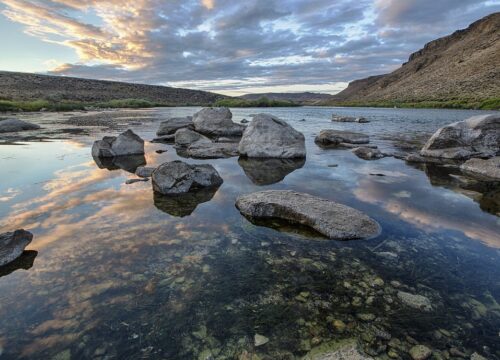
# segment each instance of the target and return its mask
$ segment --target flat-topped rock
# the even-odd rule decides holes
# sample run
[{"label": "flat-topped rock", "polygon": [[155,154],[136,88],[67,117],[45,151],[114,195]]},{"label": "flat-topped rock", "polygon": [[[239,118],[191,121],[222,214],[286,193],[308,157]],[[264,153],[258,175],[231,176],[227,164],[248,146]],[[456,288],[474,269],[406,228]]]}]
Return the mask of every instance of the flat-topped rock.
[{"label": "flat-topped rock", "polygon": [[303,134],[295,129],[284,121],[272,115],[266,114],[257,114],[253,119],[245,130],[239,145],[239,151],[242,156],[253,158],[302,158],[306,157],[305,139]]},{"label": "flat-topped rock", "polygon": [[194,114],[193,119],[194,128],[196,131],[205,135],[214,136],[241,136],[246,126],[232,122],[232,113],[228,108],[222,107],[220,108],[205,108]]},{"label": "flat-topped rock", "polygon": [[32,130],[36,130],[42,128],[38,125],[34,124],[24,121],[17,119],[3,119],[5,120],[0,119],[0,133],[16,132]]},{"label": "flat-topped rock", "polygon": [[470,159],[460,166],[461,170],[466,173],[484,178],[484,180],[493,180],[500,181],[500,156],[499,156],[486,160],[482,159]]},{"label": "flat-topped rock", "polygon": [[186,117],[179,117],[171,118],[167,120],[160,123],[160,126],[157,132],[157,136],[162,136],[174,134],[176,131],[182,128],[193,128],[193,121],[191,115]]},{"label": "flat-topped rock", "polygon": [[23,252],[27,245],[31,243],[33,236],[30,232],[21,229],[13,232],[9,232],[0,234],[0,266],[6,265],[17,259]]},{"label": "flat-topped rock", "polygon": [[452,123],[437,130],[424,146],[420,152],[421,156],[451,159],[467,159],[471,157],[488,157],[500,155],[500,115],[497,114],[493,115],[485,115],[475,116],[463,121]]},{"label": "flat-topped rock", "polygon": [[205,143],[211,143],[212,141],[208,138],[201,134],[191,129],[184,128],[176,131],[175,134],[175,147],[187,147],[192,144],[196,142]]},{"label": "flat-topped rock", "polygon": [[196,165],[188,164],[181,161],[172,161],[161,165],[152,173],[152,182],[154,191],[166,195],[170,195],[181,194],[207,187],[217,187],[221,185],[223,181],[216,169],[210,164]]},{"label": "flat-topped rock", "polygon": [[365,160],[375,160],[383,158],[385,156],[380,150],[367,147],[358,147],[352,150],[352,152],[358,157]]},{"label": "flat-topped rock", "polygon": [[200,159],[206,159],[227,158],[237,156],[239,156],[238,147],[238,143],[217,143],[197,141],[190,145],[187,149],[186,153],[188,157]]},{"label": "flat-topped rock", "polygon": [[241,196],[236,200],[236,206],[245,217],[258,220],[274,218],[309,227],[326,237],[330,239],[345,240],[370,238],[379,234],[380,228],[378,223],[362,212],[339,203],[307,194],[286,190],[268,190]]},{"label": "flat-topped rock", "polygon": [[112,136],[107,136],[100,140],[94,142],[92,149],[92,156],[97,158],[122,156],[133,155],[144,155],[144,141],[130,129],[116,137]]},{"label": "flat-topped rock", "polygon": [[363,117],[359,117],[345,116],[333,114],[332,117],[332,121],[337,122],[350,122],[363,123],[367,123],[370,121]]},{"label": "flat-topped rock", "polygon": [[341,146],[341,144],[369,144],[369,136],[361,133],[346,131],[335,130],[331,129],[321,130],[319,134],[315,139],[315,141],[318,145],[329,146]]}]

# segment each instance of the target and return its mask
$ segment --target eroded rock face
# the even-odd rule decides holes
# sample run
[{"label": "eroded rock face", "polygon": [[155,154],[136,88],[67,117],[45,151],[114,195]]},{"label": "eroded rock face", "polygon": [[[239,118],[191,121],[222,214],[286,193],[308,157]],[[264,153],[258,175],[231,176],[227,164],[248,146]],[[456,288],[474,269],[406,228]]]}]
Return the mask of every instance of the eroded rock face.
[{"label": "eroded rock face", "polygon": [[239,151],[242,156],[246,156],[250,158],[302,158],[306,157],[305,139],[303,134],[292,127],[284,121],[274,116],[267,114],[258,114],[253,119],[249,125],[245,130],[239,145]]},{"label": "eroded rock face", "polygon": [[0,266],[6,265],[17,259],[23,252],[26,246],[32,242],[33,236],[30,232],[21,229],[13,232],[9,232],[0,234]]},{"label": "eroded rock face", "polygon": [[17,119],[6,119],[4,120],[0,120],[0,133],[16,132],[41,129],[39,125],[34,124],[24,121]]},{"label": "eroded rock face", "polygon": [[168,195],[182,194],[186,193],[204,188],[217,187],[221,185],[223,181],[219,174],[213,166],[208,164],[198,165],[193,165],[185,163],[181,161],[173,161],[162,164],[153,172],[152,176],[153,190],[161,194]]},{"label": "eroded rock face", "polygon": [[500,155],[500,115],[482,115],[472,117],[464,121],[456,122],[441,128],[429,139],[420,152],[422,156],[452,159],[467,159],[473,157],[488,157]]},{"label": "eroded rock face", "polygon": [[355,117],[338,115],[334,114],[333,116],[332,114],[332,121],[337,122],[352,122],[363,123],[367,123],[370,121],[363,117]]},{"label": "eroded rock face", "polygon": [[460,169],[464,172],[476,176],[483,178],[486,180],[491,180],[500,181],[500,156],[498,156],[487,160],[479,159],[470,159],[460,166]]},{"label": "eroded rock face", "polygon": [[246,126],[232,122],[232,114],[228,108],[220,107],[222,108],[205,108],[196,113],[193,117],[194,128],[199,133],[211,136],[241,136]]},{"label": "eroded rock face", "polygon": [[237,143],[220,143],[204,142],[198,141],[188,146],[186,153],[188,157],[200,159],[206,159],[227,158],[237,156],[239,155]]},{"label": "eroded rock face", "polygon": [[186,117],[181,117],[171,118],[167,120],[160,123],[160,126],[157,132],[157,136],[162,136],[174,134],[178,130],[184,128],[193,128],[193,121],[191,115]]},{"label": "eroded rock face", "polygon": [[379,234],[380,226],[376,221],[359,211],[344,205],[328,200],[316,197],[308,194],[282,190],[269,190],[241,196],[237,199],[236,206],[242,214],[251,220],[274,219],[278,219],[309,227],[330,239],[343,240],[370,238]]},{"label": "eroded rock face", "polygon": [[144,141],[130,129],[116,137],[112,136],[107,136],[100,140],[94,142],[92,149],[92,156],[97,158],[112,157],[134,155],[144,155]]},{"label": "eroded rock face", "polygon": [[203,135],[190,129],[185,128],[183,129],[179,129],[175,134],[175,143],[176,147],[187,147],[192,144],[196,142],[205,143],[211,143],[211,140]]},{"label": "eroded rock face", "polygon": [[251,158],[238,158],[238,163],[243,169],[247,177],[255,184],[260,186],[273,184],[282,181],[286,176],[294,171],[303,167],[305,163],[305,158],[289,159],[283,159],[273,158],[269,159]]},{"label": "eroded rock face", "polygon": [[359,147],[352,150],[353,153],[360,158],[366,160],[376,160],[385,157],[385,156],[380,150],[366,147]]},{"label": "eroded rock face", "polygon": [[319,134],[315,139],[315,141],[318,145],[335,147],[338,146],[342,146],[342,144],[369,144],[369,136],[361,133],[346,131],[335,130],[331,129],[326,130],[321,130]]}]

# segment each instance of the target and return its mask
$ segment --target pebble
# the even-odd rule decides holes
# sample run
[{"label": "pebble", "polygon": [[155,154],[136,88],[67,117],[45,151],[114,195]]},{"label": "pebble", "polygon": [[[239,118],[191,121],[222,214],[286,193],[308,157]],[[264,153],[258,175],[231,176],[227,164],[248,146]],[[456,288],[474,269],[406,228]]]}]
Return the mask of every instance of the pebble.
[{"label": "pebble", "polygon": [[358,319],[359,319],[363,321],[372,321],[377,317],[373,314],[369,313],[358,313],[357,315]]},{"label": "pebble", "polygon": [[432,350],[427,347],[424,345],[417,345],[413,347],[412,347],[409,352],[410,355],[413,360],[424,360],[429,358],[432,354]]},{"label": "pebble", "polygon": [[140,179],[129,179],[124,183],[128,185],[128,184],[132,184],[138,182],[146,182],[150,180],[147,178],[142,178]]},{"label": "pebble", "polygon": [[345,331],[346,327],[346,324],[341,320],[337,319],[333,321],[333,326],[337,332],[342,333]]},{"label": "pebble", "polygon": [[268,338],[264,336],[259,334],[255,334],[254,339],[255,348],[263,345],[269,342],[269,340]]},{"label": "pebble", "polygon": [[471,355],[470,360],[487,360],[486,358],[476,352],[475,352]]},{"label": "pebble", "polygon": [[164,150],[160,149],[155,151],[157,152],[155,153],[161,154],[167,152],[167,150]]}]

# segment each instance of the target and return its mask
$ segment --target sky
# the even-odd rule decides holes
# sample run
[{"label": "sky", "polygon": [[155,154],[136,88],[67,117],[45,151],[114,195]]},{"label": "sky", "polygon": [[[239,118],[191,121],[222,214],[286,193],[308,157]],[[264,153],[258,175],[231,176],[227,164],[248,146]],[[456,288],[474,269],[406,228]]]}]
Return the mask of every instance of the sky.
[{"label": "sky", "polygon": [[500,0],[210,0],[0,0],[0,32],[2,39],[2,50],[0,54],[0,70],[29,72],[164,85],[212,91],[230,95],[265,92],[295,92],[310,91],[334,94],[346,87],[349,81],[392,71],[398,67],[427,42],[450,33],[500,9]]}]

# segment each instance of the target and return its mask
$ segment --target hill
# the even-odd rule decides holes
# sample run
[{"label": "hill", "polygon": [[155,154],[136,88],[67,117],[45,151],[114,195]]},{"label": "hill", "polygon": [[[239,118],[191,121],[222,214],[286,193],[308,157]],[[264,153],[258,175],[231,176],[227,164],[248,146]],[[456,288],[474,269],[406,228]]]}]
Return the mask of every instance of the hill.
[{"label": "hill", "polygon": [[247,94],[239,97],[248,100],[258,100],[262,98],[266,98],[270,100],[281,101],[287,101],[292,102],[303,105],[312,105],[320,101],[324,101],[330,99],[331,95],[327,94],[307,92],[301,93],[269,93]]},{"label": "hill", "polygon": [[345,90],[332,97],[324,104],[337,105],[354,105],[358,104],[385,105],[398,104],[431,105],[447,107],[471,107],[498,108],[500,104],[500,13],[494,13],[472,24],[466,29],[457,31],[450,35],[430,42],[422,49],[412,54],[407,62],[390,74],[374,76],[351,82]]},{"label": "hill", "polygon": [[209,105],[227,96],[202,91],[160,86],[109,81],[85,79],[80,78],[0,71],[0,100],[20,102],[46,101],[50,103],[86,103],[90,104],[107,102],[118,103],[123,100],[134,99],[157,105],[173,106],[190,105]]}]

